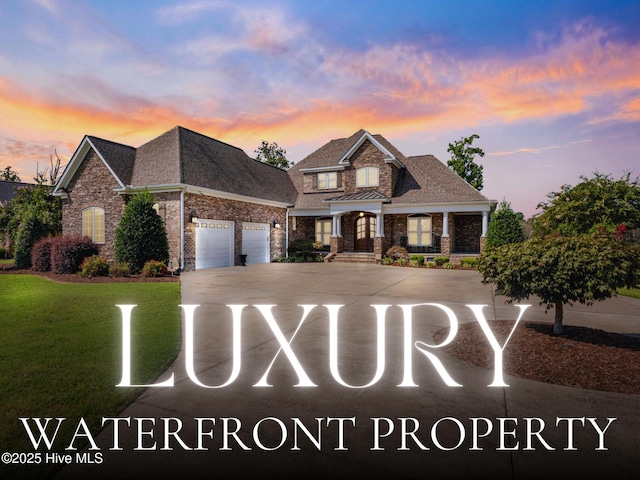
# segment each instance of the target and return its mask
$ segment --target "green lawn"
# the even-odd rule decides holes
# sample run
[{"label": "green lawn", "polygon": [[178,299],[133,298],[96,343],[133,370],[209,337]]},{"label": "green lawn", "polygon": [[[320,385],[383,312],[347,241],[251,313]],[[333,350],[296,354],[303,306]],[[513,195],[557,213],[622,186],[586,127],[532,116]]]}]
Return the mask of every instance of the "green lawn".
[{"label": "green lawn", "polygon": [[625,288],[617,290],[619,291],[617,292],[621,295],[627,296],[640,299],[640,289],[630,289]]},{"label": "green lawn", "polygon": [[[31,452],[33,448],[18,417],[67,417],[58,435],[68,443],[81,416],[85,419],[92,433],[98,433],[101,417],[116,415],[140,394],[141,389],[115,388],[121,377],[122,339],[121,313],[115,304],[137,304],[132,316],[132,383],[151,383],[174,359],[179,349],[180,337],[180,283],[140,282],[92,284],[62,284],[32,275],[2,274],[0,282],[0,452]],[[18,478],[28,471],[30,479],[48,476],[52,473],[51,466],[41,465],[33,467],[0,467],[0,478]],[[68,445],[56,442],[58,452]]]},{"label": "green lawn", "polygon": [[0,265],[4,265],[13,264],[14,260],[12,259],[8,259],[0,258]]}]

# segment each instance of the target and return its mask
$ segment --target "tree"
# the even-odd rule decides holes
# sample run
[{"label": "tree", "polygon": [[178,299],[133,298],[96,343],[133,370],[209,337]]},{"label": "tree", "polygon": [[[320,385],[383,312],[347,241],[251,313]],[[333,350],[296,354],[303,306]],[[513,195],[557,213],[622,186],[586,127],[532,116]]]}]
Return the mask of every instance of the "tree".
[{"label": "tree", "polygon": [[11,166],[6,166],[5,169],[0,171],[0,180],[8,181],[13,182],[21,182],[21,180],[17,173],[13,171]]},{"label": "tree", "polygon": [[550,200],[539,204],[538,209],[544,210],[533,218],[534,233],[539,234],[549,234],[558,233],[562,235],[572,235],[596,231],[602,227],[610,231],[614,230],[618,225],[623,224],[630,228],[640,228],[640,182],[638,178],[632,179],[629,172],[616,181],[609,175],[594,173],[593,178],[581,177],[582,182],[573,187],[564,184],[559,192],[553,192],[547,195]]},{"label": "tree", "polygon": [[255,150],[257,160],[282,169],[285,170],[292,166],[294,162],[289,162],[286,158],[286,150],[278,146],[277,142],[270,143],[265,140],[262,140],[260,147]]},{"label": "tree", "polygon": [[578,302],[589,305],[593,303],[616,295],[617,289],[622,287],[635,288],[640,282],[640,248],[618,238],[602,234],[584,234],[571,236],[537,236],[523,242],[506,244],[483,252],[479,259],[478,268],[482,276],[482,283],[494,283],[496,294],[509,297],[509,302],[525,300],[534,295],[540,298],[540,304],[545,304],[547,309],[555,308],[554,334],[562,334],[563,305]]},{"label": "tree", "polygon": [[521,224],[522,213],[515,213],[511,207],[510,203],[503,200],[498,206],[489,223],[486,238],[486,247],[491,248],[505,244],[524,241],[525,238]]},{"label": "tree", "polygon": [[481,148],[472,146],[474,139],[478,139],[480,135],[474,134],[469,137],[464,138],[449,144],[447,151],[453,156],[447,163],[448,167],[479,191],[483,189],[483,166],[475,163],[474,160],[476,154],[483,158],[485,154]]},{"label": "tree", "polygon": [[114,246],[116,261],[129,263],[133,271],[140,271],[146,262],[153,259],[159,261],[166,262],[169,257],[168,241],[163,220],[154,210],[155,198],[149,191],[145,190],[134,195],[128,202],[116,231],[115,242]]}]

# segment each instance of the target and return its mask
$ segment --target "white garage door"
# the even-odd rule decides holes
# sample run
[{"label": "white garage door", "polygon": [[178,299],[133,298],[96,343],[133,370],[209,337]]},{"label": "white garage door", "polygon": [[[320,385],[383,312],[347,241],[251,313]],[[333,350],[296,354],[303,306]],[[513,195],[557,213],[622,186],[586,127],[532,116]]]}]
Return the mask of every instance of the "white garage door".
[{"label": "white garage door", "polygon": [[234,222],[230,221],[200,219],[196,225],[196,269],[200,269],[216,267],[230,266],[234,266]]},{"label": "white garage door", "polygon": [[242,253],[247,255],[246,264],[259,263],[266,263],[270,262],[270,224],[244,222],[242,233]]}]

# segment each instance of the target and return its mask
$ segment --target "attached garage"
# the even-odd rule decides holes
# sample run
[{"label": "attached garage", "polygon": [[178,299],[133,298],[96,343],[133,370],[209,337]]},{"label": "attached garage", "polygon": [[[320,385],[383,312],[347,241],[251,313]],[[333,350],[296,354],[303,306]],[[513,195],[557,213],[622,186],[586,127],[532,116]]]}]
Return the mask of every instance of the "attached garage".
[{"label": "attached garage", "polygon": [[234,222],[217,220],[199,219],[195,225],[196,237],[196,243],[195,268],[200,269],[217,267],[232,266],[235,264],[234,259]]},{"label": "attached garage", "polygon": [[242,254],[247,255],[246,264],[260,263],[268,263],[271,261],[270,254],[270,224],[244,222],[242,232]]}]

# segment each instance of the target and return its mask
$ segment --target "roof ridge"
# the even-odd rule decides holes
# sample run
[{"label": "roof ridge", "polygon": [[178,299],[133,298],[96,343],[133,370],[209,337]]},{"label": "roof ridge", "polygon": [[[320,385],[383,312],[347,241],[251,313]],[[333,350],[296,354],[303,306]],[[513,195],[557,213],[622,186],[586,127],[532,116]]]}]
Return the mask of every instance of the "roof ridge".
[{"label": "roof ridge", "polygon": [[128,148],[136,150],[137,148],[130,145],[129,145],[114,141],[105,139],[101,137],[98,137],[94,135],[86,135],[87,138],[92,139],[98,140],[103,142]]},{"label": "roof ridge", "polygon": [[236,146],[232,145],[228,143],[215,138],[190,129],[179,125],[177,125],[172,130],[174,129],[178,129],[178,132],[183,131],[189,132],[196,135],[216,142],[221,144],[226,145],[235,149],[244,152],[246,155],[246,152],[240,148]]}]

